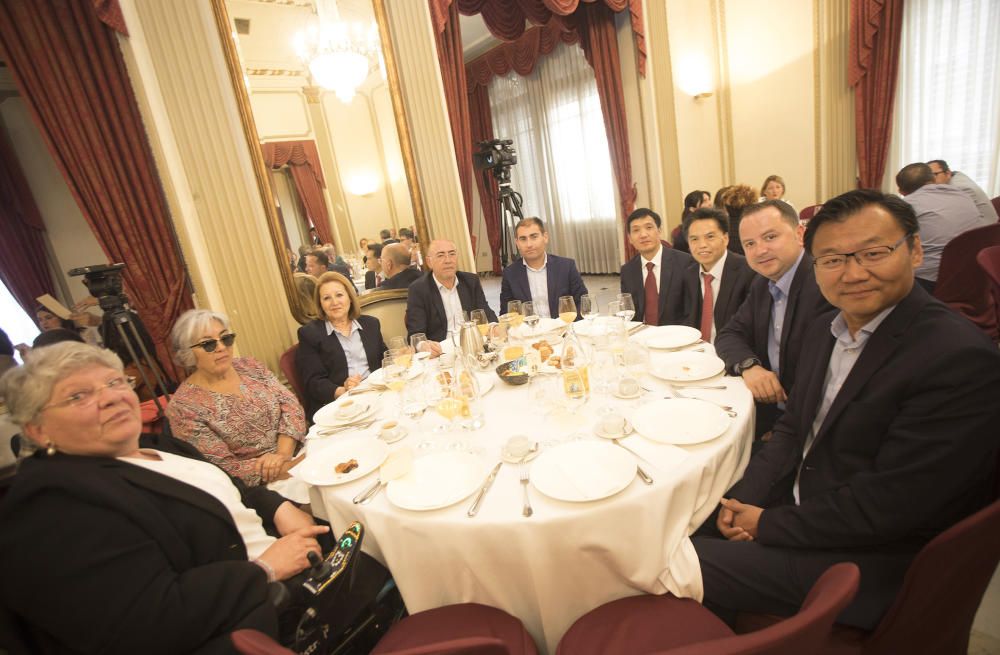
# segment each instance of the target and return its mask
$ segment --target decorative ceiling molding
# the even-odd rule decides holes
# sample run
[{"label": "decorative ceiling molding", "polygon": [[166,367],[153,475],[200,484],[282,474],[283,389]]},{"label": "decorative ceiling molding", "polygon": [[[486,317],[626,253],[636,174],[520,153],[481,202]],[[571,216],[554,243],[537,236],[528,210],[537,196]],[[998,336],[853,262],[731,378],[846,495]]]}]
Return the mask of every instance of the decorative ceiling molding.
[{"label": "decorative ceiling molding", "polygon": [[307,77],[307,72],[302,69],[278,69],[256,68],[246,68],[244,72],[248,75],[259,76],[274,76],[297,77]]},{"label": "decorative ceiling molding", "polygon": [[275,5],[293,7],[308,8],[315,11],[315,3],[311,0],[242,0],[243,2],[256,4]]}]

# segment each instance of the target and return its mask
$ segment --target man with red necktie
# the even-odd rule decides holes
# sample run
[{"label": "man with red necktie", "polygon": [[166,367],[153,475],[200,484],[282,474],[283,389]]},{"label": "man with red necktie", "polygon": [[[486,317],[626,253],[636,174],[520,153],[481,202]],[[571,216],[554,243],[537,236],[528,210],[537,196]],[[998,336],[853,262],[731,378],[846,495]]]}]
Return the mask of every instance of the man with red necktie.
[{"label": "man with red necktie", "polygon": [[635,306],[635,320],[651,325],[690,324],[693,302],[693,293],[685,282],[685,269],[695,264],[690,255],[670,248],[664,248],[661,242],[661,220],[658,214],[647,208],[640,208],[628,216],[627,223],[629,240],[639,254],[622,266],[620,283],[621,293],[631,293]]}]

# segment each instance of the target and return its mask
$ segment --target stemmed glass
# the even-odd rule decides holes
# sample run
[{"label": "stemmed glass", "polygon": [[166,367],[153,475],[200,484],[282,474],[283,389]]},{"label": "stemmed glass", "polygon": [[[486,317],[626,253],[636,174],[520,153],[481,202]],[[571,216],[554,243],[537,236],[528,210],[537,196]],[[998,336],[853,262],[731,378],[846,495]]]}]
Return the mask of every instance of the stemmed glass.
[{"label": "stemmed glass", "polygon": [[626,323],[634,317],[635,313],[635,308],[632,296],[630,293],[620,293],[618,296],[618,301],[620,305],[619,309],[616,315],[620,316]]},{"label": "stemmed glass", "polygon": [[631,341],[627,341],[624,346],[623,355],[624,365],[626,369],[638,382],[648,369],[650,355],[648,347],[644,344]]},{"label": "stemmed glass", "polygon": [[524,321],[529,327],[532,333],[533,333],[540,320],[540,318],[536,312],[533,301],[522,302],[522,310]]},{"label": "stemmed glass", "polygon": [[587,294],[581,295],[580,308],[580,312],[584,319],[591,322],[599,315],[599,307],[596,299]]},{"label": "stemmed glass", "polygon": [[523,305],[522,301],[516,300],[509,300],[507,307],[507,312],[510,316],[511,323],[512,327],[518,327],[524,319],[523,309]]},{"label": "stemmed glass", "polygon": [[474,309],[470,314],[471,321],[475,323],[480,333],[484,337],[486,337],[489,330],[489,326],[485,310],[481,309]]},{"label": "stemmed glass", "polygon": [[558,307],[559,318],[568,325],[577,319],[577,309],[575,301],[572,296],[563,296],[559,298]]},{"label": "stemmed glass", "polygon": [[414,353],[420,353],[424,348],[423,344],[427,341],[426,333],[415,333],[411,335],[409,340],[410,346],[413,349]]}]

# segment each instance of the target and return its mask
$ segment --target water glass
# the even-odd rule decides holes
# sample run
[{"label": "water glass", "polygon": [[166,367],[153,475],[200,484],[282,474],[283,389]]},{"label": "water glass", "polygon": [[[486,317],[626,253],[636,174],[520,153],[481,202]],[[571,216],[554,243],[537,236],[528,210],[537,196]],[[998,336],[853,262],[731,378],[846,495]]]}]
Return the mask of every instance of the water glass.
[{"label": "water glass", "polygon": [[587,294],[581,295],[580,306],[580,312],[584,319],[588,321],[593,321],[599,314],[599,307],[596,298]]},{"label": "water glass", "polygon": [[618,296],[618,301],[620,305],[619,311],[615,313],[621,317],[626,322],[631,321],[635,314],[635,308],[632,296],[630,293],[620,293]]}]

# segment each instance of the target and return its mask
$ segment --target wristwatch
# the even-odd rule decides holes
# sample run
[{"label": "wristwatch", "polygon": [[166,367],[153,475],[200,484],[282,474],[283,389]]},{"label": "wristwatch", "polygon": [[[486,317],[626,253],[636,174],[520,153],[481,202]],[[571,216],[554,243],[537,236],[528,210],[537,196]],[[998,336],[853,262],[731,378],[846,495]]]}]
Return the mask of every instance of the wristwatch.
[{"label": "wristwatch", "polygon": [[735,375],[739,376],[744,371],[754,366],[761,365],[761,361],[755,357],[744,359],[744,360],[736,364],[733,368]]}]

